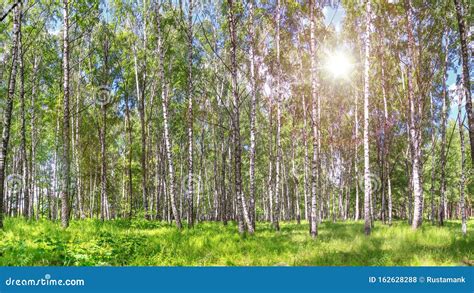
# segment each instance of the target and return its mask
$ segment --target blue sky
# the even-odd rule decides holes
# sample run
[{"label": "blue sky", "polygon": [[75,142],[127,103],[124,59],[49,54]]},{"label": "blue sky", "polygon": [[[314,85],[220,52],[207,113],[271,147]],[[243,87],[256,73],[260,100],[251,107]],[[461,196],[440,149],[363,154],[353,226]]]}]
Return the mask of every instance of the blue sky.
[{"label": "blue sky", "polygon": [[[323,8],[324,22],[326,26],[333,26],[337,32],[340,30],[345,17],[345,12],[343,7],[339,5],[340,6],[334,7],[327,6]],[[447,82],[448,88],[452,88],[456,83],[456,78],[458,74],[461,74],[461,67],[459,66],[456,71],[452,70],[448,71],[448,77]],[[449,118],[454,120],[457,116],[457,105],[452,105],[452,106],[449,112]],[[463,113],[464,116],[464,110]]]}]

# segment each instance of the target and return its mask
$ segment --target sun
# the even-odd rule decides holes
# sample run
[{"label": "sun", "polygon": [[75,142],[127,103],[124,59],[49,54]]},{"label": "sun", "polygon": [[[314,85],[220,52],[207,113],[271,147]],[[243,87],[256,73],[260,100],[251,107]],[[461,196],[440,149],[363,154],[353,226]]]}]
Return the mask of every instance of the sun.
[{"label": "sun", "polygon": [[339,50],[328,54],[328,57],[326,61],[325,68],[331,73],[334,78],[347,78],[351,71],[353,66],[350,59],[347,54]]}]

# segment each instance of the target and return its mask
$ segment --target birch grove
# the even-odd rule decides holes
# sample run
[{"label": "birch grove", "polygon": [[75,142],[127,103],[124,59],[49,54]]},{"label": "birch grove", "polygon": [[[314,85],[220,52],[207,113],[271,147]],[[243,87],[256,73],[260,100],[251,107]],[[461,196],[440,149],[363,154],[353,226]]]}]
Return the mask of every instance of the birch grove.
[{"label": "birch grove", "polygon": [[1,6],[0,60],[2,137],[0,159],[0,227],[5,217],[59,220],[64,229],[73,221],[94,217],[104,221],[122,218],[164,222],[190,230],[208,221],[235,224],[239,234],[256,234],[265,222],[277,233],[285,233],[288,224],[306,225],[308,234],[317,241],[320,225],[325,222],[360,222],[360,233],[369,236],[380,224],[390,227],[400,220],[409,223],[413,229],[459,220],[459,230],[466,236],[473,210],[474,117],[472,112],[471,71],[472,38],[468,22],[469,2],[458,0],[441,4],[428,1],[342,1],[339,6],[317,0],[285,1],[195,1],[134,0],[130,1],[63,0],[57,3],[46,1],[2,1]]}]

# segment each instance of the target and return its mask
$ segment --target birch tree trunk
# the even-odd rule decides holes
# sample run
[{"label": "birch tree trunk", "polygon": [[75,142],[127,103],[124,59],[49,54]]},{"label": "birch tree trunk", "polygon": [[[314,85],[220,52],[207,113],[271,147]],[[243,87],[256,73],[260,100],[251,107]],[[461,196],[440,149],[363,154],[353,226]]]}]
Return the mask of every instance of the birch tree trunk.
[{"label": "birch tree trunk", "polygon": [[81,219],[85,218],[83,203],[83,194],[82,181],[80,161],[80,148],[81,140],[80,131],[82,123],[81,118],[81,112],[80,110],[82,106],[80,95],[80,91],[79,88],[76,94],[76,109],[75,113],[76,117],[75,124],[75,154],[74,159],[75,157],[75,167],[77,176],[76,181],[77,179],[77,199],[79,211],[79,215]]},{"label": "birch tree trunk", "polygon": [[[34,192],[35,180],[34,169],[36,154],[36,114],[35,103],[36,99],[38,67],[40,62],[36,56],[34,58],[32,87],[30,111],[31,111],[30,124],[31,137],[30,152],[29,170],[30,178],[28,187],[29,191],[28,204],[25,197],[25,205],[28,209],[27,213],[29,214],[27,216],[30,220],[33,216]],[[55,193],[57,188],[55,185],[57,181],[53,179],[53,188],[52,192],[56,201],[56,195]],[[55,165],[53,168],[53,173],[55,173],[57,168],[56,163],[56,150],[54,151],[55,157],[54,159]],[[56,142],[54,146],[56,149]],[[55,209],[51,208],[53,211]]]},{"label": "birch tree trunk", "polygon": [[161,81],[163,115],[164,133],[166,152],[168,163],[169,182],[168,182],[171,206],[176,225],[178,229],[182,229],[181,219],[176,205],[175,186],[174,170],[172,150],[172,146],[169,133],[168,112],[168,86],[165,78],[164,71],[164,57],[163,38],[161,28],[161,19],[160,12],[161,2],[160,0],[157,6],[156,4],[156,23],[158,38],[159,64],[159,77]]},{"label": "birch tree trunk", "polygon": [[24,208],[23,211],[23,216],[28,217],[29,203],[29,186],[28,161],[26,149],[26,122],[25,95],[25,91],[24,64],[24,51],[22,38],[21,25],[23,14],[24,13],[20,12],[20,19],[19,42],[19,49],[18,47],[19,54],[18,59],[19,63],[20,85],[20,90],[19,94],[20,102],[21,128],[21,134],[20,153],[22,173],[22,188]]},{"label": "birch tree trunk", "polygon": [[137,55],[136,49],[134,46],[133,50],[134,56],[134,63],[135,81],[138,103],[138,108],[140,123],[140,128],[141,148],[140,159],[142,178],[141,177],[142,197],[142,202],[144,213],[145,220],[147,218],[148,212],[147,187],[147,154],[146,141],[145,104],[145,100],[144,91],[140,88],[139,73]]},{"label": "birch tree trunk", "polygon": [[276,103],[277,109],[277,117],[276,140],[276,151],[275,174],[275,212],[273,218],[273,225],[276,231],[280,230],[279,224],[280,210],[280,184],[281,176],[280,172],[281,166],[281,93],[280,82],[281,76],[280,53],[280,19],[281,9],[280,0],[277,0],[276,17],[276,63],[277,71],[276,75],[277,87],[276,89],[277,93]]},{"label": "birch tree trunk", "polygon": [[273,218],[274,214],[273,203],[274,194],[273,187],[274,187],[273,182],[273,130],[273,103],[272,94],[270,94],[269,99],[269,133],[268,137],[269,141],[268,143],[269,147],[269,159],[268,182],[268,189],[269,215],[269,219],[272,224],[273,222]]},{"label": "birch tree trunk", "polygon": [[418,117],[418,110],[420,106],[420,102],[418,97],[415,97],[413,81],[414,83],[414,52],[415,46],[413,32],[413,16],[411,0],[405,0],[406,18],[406,28],[408,35],[408,54],[407,77],[407,87],[410,111],[410,141],[412,157],[412,178],[414,202],[414,212],[412,224],[412,229],[417,229],[422,223],[422,218],[423,192],[421,184],[421,134],[419,130],[420,117]]},{"label": "birch tree trunk", "polygon": [[187,213],[188,225],[189,227],[193,227],[193,220],[194,216],[193,205],[194,192],[193,155],[193,147],[194,143],[193,134],[193,72],[192,74],[193,55],[193,0],[189,0],[188,25],[188,78],[187,82],[188,100],[188,167],[188,180],[187,193],[188,209]]},{"label": "birch tree trunk", "polygon": [[128,134],[128,143],[127,166],[127,189],[128,193],[127,197],[129,200],[129,206],[130,210],[128,215],[130,219],[132,218],[133,208],[133,202],[132,167],[132,128],[130,116],[130,111],[129,98],[128,94],[125,94],[125,115],[126,121],[125,121]]},{"label": "birch tree trunk", "polygon": [[465,237],[467,230],[466,218],[465,203],[465,170],[466,164],[465,151],[464,132],[464,128],[463,121],[461,113],[462,113],[462,104],[465,91],[465,87],[457,93],[458,96],[458,123],[460,139],[461,164],[460,176],[459,181],[460,203],[462,223],[462,232]]},{"label": "birch tree trunk", "polygon": [[436,150],[435,146],[436,140],[436,132],[435,123],[433,99],[434,98],[430,97],[430,113],[432,122],[431,137],[431,185],[430,189],[431,205],[431,222],[434,226],[435,222],[435,214],[436,216],[435,207],[435,191],[434,193],[435,185],[435,177],[436,155]]},{"label": "birch tree trunk", "polygon": [[236,202],[236,213],[238,224],[239,233],[242,234],[245,232],[245,227],[243,218],[242,197],[241,163],[241,152],[240,129],[240,113],[239,109],[240,101],[237,86],[237,78],[236,45],[236,27],[234,13],[234,4],[233,0],[228,0],[229,9],[228,16],[229,29],[231,46],[231,72],[232,86],[233,104],[232,123],[232,127],[234,150],[234,171]]},{"label": "birch tree trunk", "polygon": [[69,224],[69,207],[70,177],[70,156],[69,152],[70,146],[70,126],[69,119],[70,121],[69,108],[69,79],[70,75],[69,58],[69,0],[63,0],[63,134],[62,171],[61,202],[61,224],[63,228],[67,228]]},{"label": "birch tree trunk", "polygon": [[355,211],[355,215],[354,217],[355,221],[358,221],[360,217],[359,188],[359,153],[359,112],[358,114],[359,95],[360,94],[356,93],[355,98],[355,114],[354,112],[355,120],[355,142],[354,163],[356,186]]},{"label": "birch tree trunk", "polygon": [[385,222],[385,182],[387,182],[388,187],[387,193],[388,220],[389,227],[392,223],[392,206],[391,185],[389,171],[389,165],[388,154],[390,153],[388,145],[388,113],[387,92],[387,88],[385,72],[385,63],[383,41],[384,41],[385,33],[384,29],[382,27],[382,33],[381,40],[382,38],[381,53],[381,69],[382,89],[382,93],[384,109],[384,113],[382,141],[382,165],[383,183],[382,208],[382,218]]},{"label": "birch tree trunk", "polygon": [[256,84],[255,51],[255,46],[256,42],[255,38],[254,7],[254,0],[249,1],[250,23],[250,28],[249,26],[251,43],[250,46],[250,74],[251,90],[250,113],[250,147],[249,154],[250,158],[249,169],[249,181],[250,201],[249,212],[252,226],[255,231],[255,219],[256,215],[255,204],[255,162],[256,150],[255,152],[256,144],[255,139],[256,131],[256,108],[257,100],[256,102],[257,88]]},{"label": "birch tree trunk", "polygon": [[[101,189],[100,193],[101,199],[101,220],[110,219],[109,210],[107,188],[107,152],[106,145],[107,123],[107,110],[108,102],[107,98],[100,101],[100,107],[102,118],[102,125],[100,129],[101,160]],[[107,91],[100,94],[110,94],[108,86],[109,64],[109,41],[107,36],[103,44],[104,63],[104,68],[103,77],[105,82],[105,86],[102,86],[101,91]]]},{"label": "birch tree trunk", "polygon": [[237,70],[238,68],[236,58],[237,51],[236,26],[236,22],[234,13],[234,4],[233,0],[228,0],[229,10],[228,17],[231,48],[231,72],[233,104],[232,123],[232,128],[234,148],[234,172],[236,203],[236,213],[239,229],[239,233],[245,233],[245,224],[246,224],[248,232],[252,234],[253,230],[247,210],[244,196],[243,195],[241,168],[242,167],[241,156],[242,149],[241,148],[240,119],[240,99],[238,90],[237,75]]},{"label": "birch tree trunk", "polygon": [[[303,180],[304,180],[303,184],[304,184],[303,188],[304,196],[304,213],[305,211],[304,218],[305,220],[309,220],[310,210],[309,212],[308,193],[308,174],[309,158],[308,153],[307,130],[307,109],[305,96],[303,92],[301,99],[302,99],[303,119],[303,127],[302,131],[304,151],[304,175]],[[301,50],[298,45],[298,55],[300,71],[300,79],[303,80],[303,65],[302,61]],[[299,44],[299,39],[298,42]]]},{"label": "birch tree trunk", "polygon": [[313,143],[312,173],[312,179],[311,210],[310,233],[313,238],[316,238],[318,232],[317,227],[318,222],[317,215],[317,182],[318,154],[318,139],[319,141],[317,125],[317,98],[317,76],[316,57],[315,22],[315,0],[310,0],[310,26],[311,34],[310,39],[311,69],[311,78],[312,100],[312,117],[313,123],[312,127]]},{"label": "birch tree trunk", "polygon": [[17,70],[18,49],[19,45],[20,24],[21,4],[15,8],[13,16],[13,34],[11,60],[11,67],[8,79],[8,91],[7,95],[6,106],[3,117],[2,141],[0,147],[0,229],[3,229],[4,195],[5,174],[7,163],[7,157],[10,135],[10,130],[15,89]]},{"label": "birch tree trunk", "polygon": [[467,42],[469,37],[466,28],[464,13],[465,8],[463,5],[462,0],[454,0],[456,11],[458,26],[461,48],[462,72],[462,81],[464,92],[466,98],[466,102],[465,109],[467,117],[471,150],[471,161],[474,166],[474,115],[472,109],[472,100],[470,83],[469,62],[469,55]]},{"label": "birch tree trunk", "polygon": [[364,127],[363,131],[364,151],[364,215],[365,223],[364,228],[366,236],[371,233],[371,212],[370,203],[372,187],[371,188],[370,171],[369,140],[369,101],[370,89],[369,84],[370,60],[369,61],[370,54],[370,43],[371,17],[371,1],[366,1],[366,21],[365,44],[364,71]]},{"label": "birch tree trunk", "polygon": [[447,84],[446,85],[447,78],[449,55],[449,43],[448,32],[446,29],[445,34],[445,53],[443,79],[443,90],[442,95],[443,103],[442,101],[441,136],[440,165],[441,170],[440,173],[440,201],[438,209],[438,221],[441,226],[444,225],[445,209],[445,205],[446,197],[445,199],[446,187],[446,180],[445,176],[446,170],[446,134],[448,105]]}]

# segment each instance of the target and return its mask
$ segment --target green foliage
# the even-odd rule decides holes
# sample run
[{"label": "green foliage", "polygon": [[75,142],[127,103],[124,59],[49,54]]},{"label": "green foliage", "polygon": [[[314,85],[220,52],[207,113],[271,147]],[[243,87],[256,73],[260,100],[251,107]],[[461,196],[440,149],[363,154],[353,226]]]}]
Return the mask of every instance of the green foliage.
[{"label": "green foliage", "polygon": [[268,223],[257,223],[257,235],[242,237],[238,235],[236,224],[225,226],[219,223],[200,223],[194,229],[179,231],[167,223],[141,220],[118,220],[103,222],[96,220],[73,221],[67,230],[61,230],[59,223],[53,223],[48,221],[30,222],[10,218],[5,221],[5,230],[1,232],[0,243],[0,266],[34,266],[41,265],[94,266],[110,265],[114,266],[133,265],[189,266],[216,265],[220,266],[291,265],[365,265],[373,266],[398,265],[462,265],[464,260],[474,260],[474,221],[468,222],[468,236],[462,237],[460,230],[460,223],[456,221],[448,222],[445,227],[425,225],[416,233],[404,222],[396,222],[390,227],[376,223],[376,227],[370,237],[363,236],[363,222],[323,222],[320,227],[318,237],[315,241],[307,234],[307,224],[283,223],[281,231],[276,234]]}]

